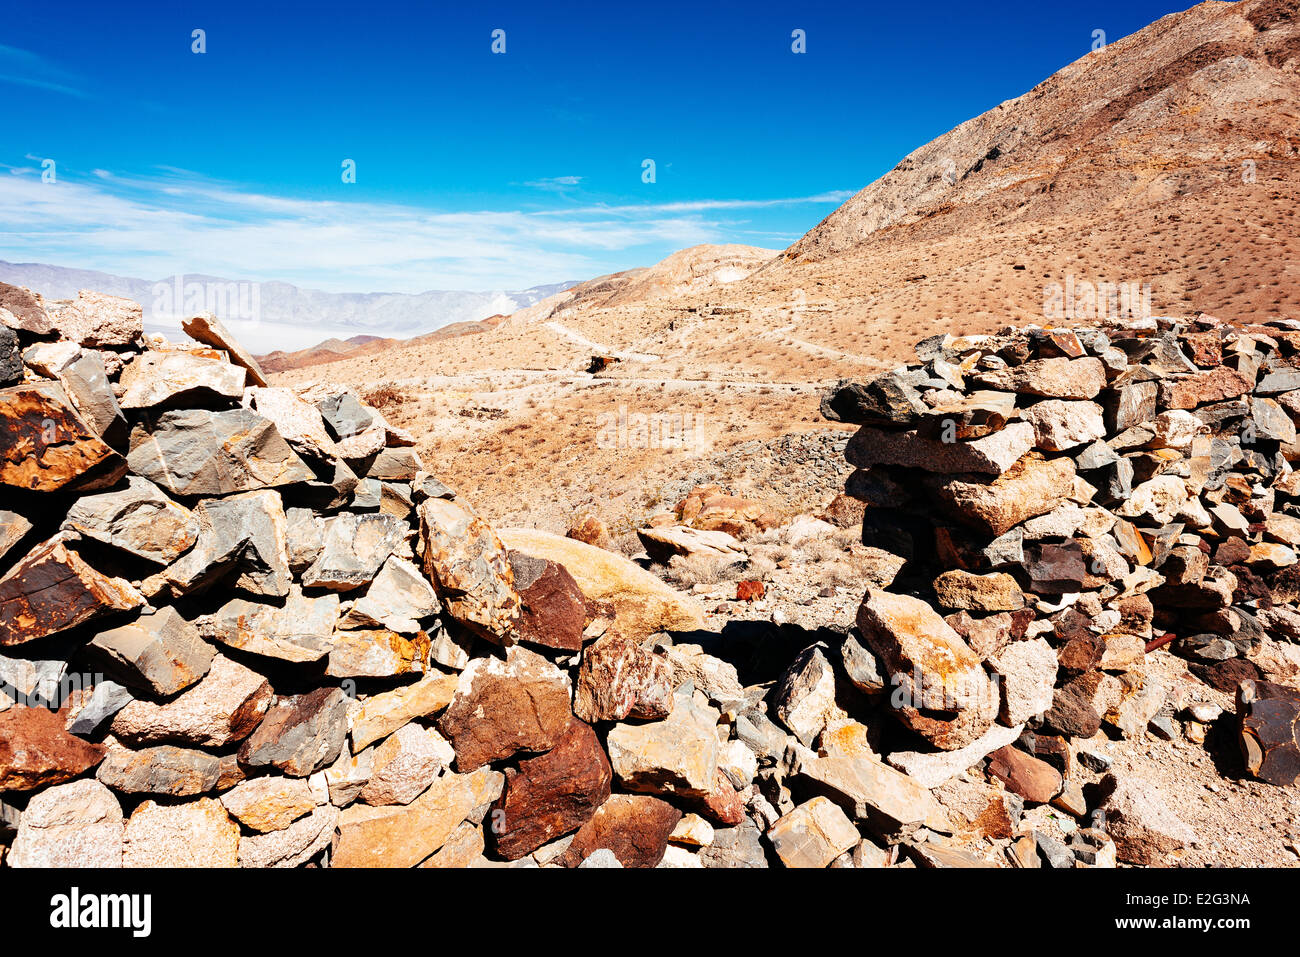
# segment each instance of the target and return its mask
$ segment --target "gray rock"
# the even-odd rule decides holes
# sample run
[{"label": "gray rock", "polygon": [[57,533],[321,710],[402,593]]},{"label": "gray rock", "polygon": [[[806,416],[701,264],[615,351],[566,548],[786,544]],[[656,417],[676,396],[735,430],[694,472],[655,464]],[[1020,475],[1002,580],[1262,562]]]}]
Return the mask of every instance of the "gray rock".
[{"label": "gray rock", "polygon": [[201,639],[198,629],[173,607],[167,606],[151,615],[142,615],[133,623],[100,633],[90,643],[91,648],[103,654],[122,669],[124,680],[163,696],[170,696],[196,683],[208,673],[215,651]]},{"label": "gray rock", "polygon": [[238,755],[240,765],[253,768],[274,768],[285,774],[296,777],[306,777],[333,764],[341,753],[347,733],[347,699],[341,690],[336,688],[319,688],[312,692],[277,700],[258,727],[241,745]]},{"label": "gray rock", "polygon": [[321,400],[317,406],[335,439],[339,440],[362,434],[375,424],[375,415],[373,410],[366,406],[349,392]]},{"label": "gray rock", "polygon": [[362,597],[358,598],[339,623],[342,628],[360,628],[379,627],[405,634],[414,634],[420,630],[422,620],[440,613],[441,607],[436,594],[428,581],[413,563],[391,555]]},{"label": "gray rock", "polygon": [[24,368],[16,333],[6,325],[0,325],[0,387],[15,385],[23,381]]},{"label": "gray rock", "polygon": [[819,643],[800,652],[773,689],[772,699],[774,715],[806,746],[810,747],[824,728],[835,701],[835,674],[825,654],[826,645]]},{"label": "gray rock", "polygon": [[406,525],[399,519],[391,515],[345,512],[326,520],[324,542],[320,557],[302,574],[303,585],[341,591],[348,591],[368,584],[375,579],[384,563],[398,550],[405,537]]},{"label": "gray rock", "polygon": [[292,578],[288,558],[287,523],[278,491],[264,490],[202,501],[193,510],[199,525],[198,541],[190,551],[146,584],[146,594],[156,594],[165,586],[178,594],[198,593],[230,575],[230,584],[253,594],[278,597],[287,596]]},{"label": "gray rock", "polygon": [[109,720],[132,701],[134,696],[127,687],[111,680],[104,679],[96,682],[90,693],[79,696],[70,707],[65,726],[70,733],[85,737],[92,736]]},{"label": "gray rock", "polygon": [[1075,856],[1068,846],[1043,832],[1035,830],[1033,833],[1040,856],[1052,869],[1069,869],[1075,867]]},{"label": "gray rock", "polygon": [[108,544],[142,558],[164,565],[174,562],[198,540],[199,523],[191,511],[168,498],[156,485],[144,479],[129,475],[126,488],[82,497],[71,506],[63,526],[87,537]]},{"label": "gray rock", "polygon": [[513,629],[521,615],[521,601],[513,583],[513,574],[506,549],[492,528],[465,504],[440,498],[429,498],[419,506],[420,534],[424,572],[433,583],[450,617],[479,636],[498,644],[513,644]]},{"label": "gray rock", "polygon": [[698,856],[705,868],[765,868],[769,867],[761,839],[761,833],[757,825],[747,818],[740,825],[731,828],[715,829],[713,843],[701,849]]},{"label": "gray rock", "polygon": [[212,615],[202,628],[204,636],[224,645],[262,656],[295,663],[319,661],[329,653],[333,644],[332,637],[339,620],[339,597],[333,594],[309,597],[303,595],[301,588],[295,584],[282,604],[233,599]]},{"label": "gray rock", "polygon": [[200,750],[165,745],[135,751],[120,747],[112,749],[95,774],[99,781],[116,792],[131,794],[150,794],[185,797],[206,793],[215,788],[221,771],[221,760]]},{"label": "gray rock", "polygon": [[136,430],[128,460],[131,471],[155,482],[175,495],[225,495],[314,480],[314,473],[291,448],[269,420],[246,408],[219,412],[197,409],[168,411],[159,416],[149,431]]}]

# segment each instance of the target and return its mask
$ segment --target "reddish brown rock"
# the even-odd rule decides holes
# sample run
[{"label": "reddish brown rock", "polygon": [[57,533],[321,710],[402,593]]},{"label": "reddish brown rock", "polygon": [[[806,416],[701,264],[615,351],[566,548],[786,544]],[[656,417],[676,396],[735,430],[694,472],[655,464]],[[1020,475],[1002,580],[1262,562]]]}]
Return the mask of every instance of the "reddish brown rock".
[{"label": "reddish brown rock", "polygon": [[457,769],[462,775],[493,761],[504,759],[520,751],[539,753],[552,749],[567,730],[572,717],[568,677],[540,655],[515,646],[510,648],[505,659],[490,657],[476,659],[461,673],[454,698],[439,721],[439,728],[451,742],[456,752]]},{"label": "reddish brown rock", "polygon": [[1159,404],[1162,409],[1193,409],[1204,404],[1237,397],[1251,391],[1254,384],[1252,379],[1235,370],[1225,367],[1220,367],[1181,378],[1170,378],[1161,381],[1159,387]]},{"label": "reddish brown rock", "polygon": [[730,782],[723,770],[719,767],[715,777],[715,788],[705,797],[690,800],[700,815],[718,825],[733,826],[740,824],[744,817],[745,802],[743,797]]},{"label": "reddish brown rock", "polygon": [[1006,746],[992,753],[987,772],[1001,781],[1013,792],[1032,803],[1048,803],[1061,791],[1063,780],[1060,772],[1049,764],[1012,746]]},{"label": "reddish brown rock", "polygon": [[763,597],[765,592],[764,584],[760,581],[752,580],[745,580],[737,583],[736,596],[736,601],[752,601]]},{"label": "reddish brown rock", "polygon": [[1092,703],[1092,692],[1095,686],[1095,678],[1100,672],[1088,672],[1057,688],[1054,693],[1052,708],[1043,716],[1046,727],[1074,737],[1088,738],[1096,734],[1101,724],[1101,716]]},{"label": "reddish brown rock", "polygon": [[1265,681],[1242,682],[1237,691],[1237,712],[1240,722],[1240,742],[1246,767],[1251,774],[1268,783],[1280,786],[1292,786],[1300,775],[1300,690]]},{"label": "reddish brown rock", "polygon": [[62,537],[56,537],[36,547],[0,580],[0,646],[17,645],[74,627],[106,613],[136,609],[144,603],[144,598],[126,581],[106,576],[91,567],[66,545]]},{"label": "reddish brown rock", "polygon": [[587,602],[578,584],[564,566],[554,561],[536,558],[514,550],[508,552],[515,588],[521,600],[520,617],[515,627],[516,639],[547,647],[571,651],[581,650],[584,629],[587,623]]},{"label": "reddish brown rock", "polygon": [[555,747],[545,754],[519,762],[518,769],[507,769],[505,789],[492,814],[498,852],[509,861],[519,859],[547,843],[582,826],[609,797],[612,771],[607,757],[591,726],[574,719]]},{"label": "reddish brown rock", "polygon": [[587,722],[617,721],[627,718],[656,719],[666,717],[672,709],[672,667],[666,658],[645,649],[635,642],[612,633],[590,645],[584,652],[578,677],[574,703],[574,713]]},{"label": "reddish brown rock", "polygon": [[1235,692],[1242,681],[1250,680],[1258,681],[1264,677],[1259,668],[1250,660],[1238,657],[1207,664],[1195,662],[1188,666],[1190,671],[1207,684],[1220,691],[1231,694]]},{"label": "reddish brown rock", "polygon": [[817,517],[824,521],[842,528],[850,528],[860,526],[865,510],[865,503],[843,493],[838,493],[826,507],[825,511]]},{"label": "reddish brown rock", "polygon": [[78,415],[62,386],[54,381],[0,389],[0,484],[42,492],[65,490],[88,491],[107,487],[118,481],[126,473],[126,461],[100,438]]},{"label": "reddish brown rock", "polygon": [[567,531],[566,537],[597,547],[609,549],[612,544],[612,540],[604,523],[592,516],[585,516]]},{"label": "reddish brown rock", "polygon": [[105,758],[105,748],[85,741],[66,732],[61,714],[41,707],[32,708],[19,705],[0,712],[0,791],[29,791],[63,783],[76,777],[100,763]]},{"label": "reddish brown rock", "polygon": [[669,836],[682,816],[681,812],[666,802],[652,796],[616,794],[608,798],[576,833],[560,861],[565,867],[576,867],[592,853],[601,848],[609,849],[624,867],[655,867],[663,858]]},{"label": "reddish brown rock", "polygon": [[1221,365],[1223,356],[1222,339],[1217,332],[1186,333],[1182,338],[1183,343],[1186,347],[1194,364],[1202,368],[1213,368]]}]

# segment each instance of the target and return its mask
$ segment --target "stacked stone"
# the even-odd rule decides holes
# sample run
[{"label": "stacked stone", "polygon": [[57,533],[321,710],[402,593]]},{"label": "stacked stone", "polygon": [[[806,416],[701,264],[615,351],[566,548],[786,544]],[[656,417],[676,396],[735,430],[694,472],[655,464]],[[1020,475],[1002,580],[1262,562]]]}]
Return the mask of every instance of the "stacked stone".
[{"label": "stacked stone", "polygon": [[323,385],[294,391],[273,386],[215,317],[196,316],[183,325],[195,342],[179,346],[145,334],[137,303],[89,293],[58,303],[0,284],[0,857],[7,866],[432,866],[532,865],[709,866],[764,859],[755,831],[743,831],[756,758],[735,735],[734,712],[749,699],[729,665],[658,633],[701,626],[699,607],[619,555],[531,530],[500,534],[423,466],[412,438],[352,393]]},{"label": "stacked stone", "polygon": [[1084,818],[1105,810],[1122,859],[1146,864],[1187,842],[1186,827],[1132,824],[1134,796],[1112,777],[1088,801],[1069,773],[1085,741],[1097,735],[1205,739],[1205,726],[1220,710],[1186,683],[1162,677],[1151,657],[1172,652],[1200,682],[1235,696],[1235,732],[1246,771],[1266,783],[1292,785],[1300,773],[1295,642],[1299,641],[1300,476],[1296,424],[1300,419],[1300,321],[1234,326],[1204,315],[1189,320],[1141,319],[1070,330],[1029,327],[986,336],[936,336],[917,344],[919,362],[862,382],[841,382],[823,401],[824,416],[862,426],[846,446],[848,494],[865,503],[862,541],[906,560],[889,589],[869,590],[844,654],[850,676],[855,656],[886,674],[887,710],[929,748],[889,755],[887,761],[929,786],[978,764],[1029,802],[1051,802]]}]

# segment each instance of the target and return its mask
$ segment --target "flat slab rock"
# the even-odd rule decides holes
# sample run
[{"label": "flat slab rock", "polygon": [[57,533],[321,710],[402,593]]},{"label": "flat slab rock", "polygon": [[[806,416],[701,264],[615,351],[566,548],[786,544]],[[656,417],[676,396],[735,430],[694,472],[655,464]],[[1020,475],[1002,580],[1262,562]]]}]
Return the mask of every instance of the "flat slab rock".
[{"label": "flat slab rock", "polygon": [[255,386],[267,386],[268,383],[259,365],[252,355],[248,353],[217,317],[209,313],[200,313],[182,321],[182,330],[192,339],[228,353],[231,361],[246,370],[249,383]]},{"label": "flat slab rock", "polygon": [[120,747],[112,749],[97,771],[96,778],[115,792],[129,794],[146,794],[182,797],[204,794],[215,788],[220,776],[220,759],[203,751],[166,745],[136,750]]},{"label": "flat slab rock", "polygon": [[219,359],[213,359],[182,352],[145,351],[122,370],[119,383],[124,390],[119,400],[122,408],[131,410],[146,409],[172,402],[217,397],[232,399],[242,399],[246,376],[245,369]]},{"label": "flat slab rock", "polygon": [[774,823],[767,834],[777,855],[787,868],[825,868],[836,858],[860,842],[861,836],[844,812],[829,799],[819,796],[795,808]]},{"label": "flat slab rock", "polygon": [[1264,681],[1242,682],[1237,692],[1241,747],[1247,770],[1258,779],[1279,786],[1291,786],[1300,776],[1300,690]]},{"label": "flat slab rock", "polygon": [[219,654],[213,658],[208,674],[197,684],[165,703],[134,699],[114,717],[110,730],[117,738],[134,745],[171,743],[207,747],[221,747],[245,739],[261,721],[272,701],[273,691],[267,679],[236,662]]},{"label": "flat slab rock", "polygon": [[967,441],[944,442],[941,438],[929,438],[916,431],[892,432],[868,426],[863,428],[850,439],[845,451],[846,461],[858,468],[886,465],[920,468],[939,474],[972,473],[1001,474],[1035,446],[1034,426],[1023,422],[1015,422],[987,436]]},{"label": "flat slab rock", "polygon": [[113,546],[141,558],[163,565],[169,564],[194,545],[199,533],[199,524],[190,510],[173,501],[152,483],[130,475],[125,488],[82,497],[70,507],[63,526],[84,536]]},{"label": "flat slab rock", "polygon": [[333,645],[332,637],[339,620],[339,597],[333,594],[305,596],[299,586],[293,584],[282,605],[237,598],[228,602],[212,615],[202,628],[205,637],[232,648],[269,658],[294,663],[316,662],[327,656]]},{"label": "flat slab rock", "polygon": [[686,686],[675,697],[671,712],[663,720],[641,723],[623,723],[611,728],[606,737],[606,745],[614,772],[621,786],[627,790],[708,800],[717,791],[721,746],[716,732],[720,714],[708,705],[705,699]]},{"label": "flat slab rock", "polygon": [[435,780],[425,792],[408,805],[371,806],[355,803],[341,811],[331,859],[332,867],[414,867],[439,850],[456,829],[475,808],[489,804],[500,796],[505,777],[499,772],[482,768],[465,774],[445,774]]}]

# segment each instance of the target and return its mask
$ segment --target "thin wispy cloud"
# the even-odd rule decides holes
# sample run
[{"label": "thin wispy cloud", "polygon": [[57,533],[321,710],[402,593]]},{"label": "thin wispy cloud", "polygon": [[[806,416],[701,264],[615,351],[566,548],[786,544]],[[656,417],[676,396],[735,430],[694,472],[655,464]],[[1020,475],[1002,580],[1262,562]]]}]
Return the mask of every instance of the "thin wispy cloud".
[{"label": "thin wispy cloud", "polygon": [[530,181],[523,183],[524,186],[548,192],[565,193],[578,187],[584,177],[575,175],[567,175]]},{"label": "thin wispy cloud", "polygon": [[81,87],[80,78],[33,52],[19,48],[0,44],[0,84],[15,85],[52,92],[81,99],[89,99],[90,95]]},{"label": "thin wispy cloud", "polygon": [[838,202],[839,193],[797,199],[717,200],[640,205],[588,205],[566,210],[488,209],[450,212],[396,203],[282,197],[174,169],[160,169],[142,177],[98,169],[82,177],[61,168],[58,183],[43,183],[35,170],[2,166],[14,175],[0,177],[0,258],[71,265],[144,278],[196,272],[248,280],[281,280],[324,290],[417,292],[432,289],[507,289],[572,278],[580,279],[652,261],[673,250],[695,244],[729,242],[747,225],[708,214],[771,205]]}]

